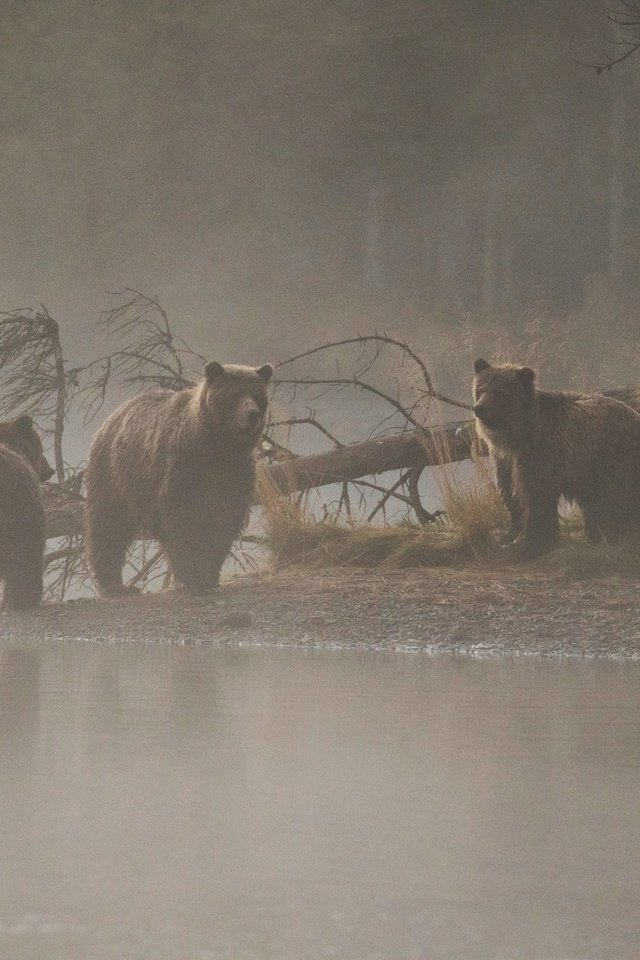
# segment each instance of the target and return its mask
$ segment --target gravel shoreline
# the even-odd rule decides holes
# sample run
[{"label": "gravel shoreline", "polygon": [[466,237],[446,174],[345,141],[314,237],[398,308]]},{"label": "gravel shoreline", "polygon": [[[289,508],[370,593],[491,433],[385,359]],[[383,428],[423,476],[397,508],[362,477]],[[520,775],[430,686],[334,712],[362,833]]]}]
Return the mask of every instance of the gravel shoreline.
[{"label": "gravel shoreline", "polygon": [[3,643],[54,641],[214,643],[220,645],[279,646],[297,648],[353,649],[474,656],[517,655],[552,657],[587,657],[640,660],[640,583],[625,579],[571,581],[519,568],[497,571],[484,568],[380,570],[346,568],[326,570],[298,570],[236,578],[226,583],[218,597],[191,597],[170,592],[106,601],[86,600],[44,605],[34,612],[4,614],[0,623]]}]

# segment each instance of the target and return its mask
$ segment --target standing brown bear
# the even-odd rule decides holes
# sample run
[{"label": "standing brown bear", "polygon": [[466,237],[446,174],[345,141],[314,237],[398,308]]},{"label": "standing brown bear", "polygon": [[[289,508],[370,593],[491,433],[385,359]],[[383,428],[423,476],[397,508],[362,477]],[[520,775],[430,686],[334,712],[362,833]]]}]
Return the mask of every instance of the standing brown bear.
[{"label": "standing brown bear", "polygon": [[478,433],[487,443],[495,469],[498,488],[510,515],[510,539],[520,538],[517,551],[524,559],[536,556],[553,547],[559,532],[558,503],[560,496],[576,503],[583,511],[586,535],[590,542],[617,542],[626,538],[640,539],[640,414],[622,402],[605,396],[545,392],[535,388],[535,372],[529,368],[509,364],[492,366],[484,358],[474,361],[473,407]]},{"label": "standing brown bear", "polygon": [[205,378],[196,386],[178,391],[150,390],[121,405],[105,422],[92,441],[86,475],[86,536],[88,559],[101,597],[113,597],[128,591],[122,584],[122,569],[128,545],[144,533],[159,541],[165,552],[176,584],[196,592],[217,589],[221,566],[245,521],[251,503],[255,478],[255,449],[263,431],[268,402],[266,386],[274,370],[269,364],[256,368],[211,362],[205,366]]},{"label": "standing brown bear", "polygon": [[42,444],[30,416],[24,415],[13,420],[0,423],[0,577],[4,582],[2,609],[25,609],[37,606],[42,598],[43,582],[43,557],[45,542],[45,517],[39,481],[49,479],[54,473],[43,454]]}]

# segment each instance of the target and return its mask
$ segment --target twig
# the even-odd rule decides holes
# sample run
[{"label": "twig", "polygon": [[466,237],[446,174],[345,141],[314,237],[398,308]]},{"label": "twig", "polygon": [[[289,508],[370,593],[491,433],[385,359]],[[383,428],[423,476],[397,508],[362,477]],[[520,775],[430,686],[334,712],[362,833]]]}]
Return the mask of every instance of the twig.
[{"label": "twig", "polygon": [[134,586],[141,581],[145,581],[148,577],[149,574],[154,567],[164,555],[162,548],[158,548],[153,554],[150,559],[146,560],[137,572],[128,581],[127,586]]},{"label": "twig", "polygon": [[408,471],[408,479],[409,499],[420,524],[432,523],[436,521],[441,513],[441,511],[431,514],[423,507],[420,496],[418,486],[419,479],[424,469],[424,465],[417,464]]},{"label": "twig", "polygon": [[336,437],[317,420],[314,413],[310,413],[309,417],[301,418],[295,417],[279,421],[274,421],[269,424],[269,428],[283,427],[285,426],[289,427],[306,424],[313,426],[333,443],[336,448],[343,448],[344,444],[339,441]]},{"label": "twig", "polygon": [[403,472],[395,483],[389,488],[385,490],[377,485],[368,483],[365,481],[360,481],[361,485],[371,486],[384,494],[381,499],[370,514],[366,518],[369,524],[379,511],[384,508],[387,501],[393,496],[411,505],[409,499],[401,495],[396,492],[400,487],[404,485],[407,479],[407,472]]},{"label": "twig", "polygon": [[[612,47],[628,47],[625,51],[618,56],[612,56],[605,50],[603,54],[604,60],[600,62],[586,62],[579,60],[575,60],[576,64],[595,70],[597,74],[610,70],[615,66],[625,61],[636,53],[640,48],[640,41],[621,39],[614,39],[608,36],[607,43]],[[637,33],[640,29],[640,3],[635,0],[620,0],[620,4],[627,11],[623,13],[620,9],[608,11],[607,18],[614,26],[630,33]]]},{"label": "twig", "polygon": [[304,379],[292,378],[294,379],[277,380],[276,383],[281,384],[298,386],[323,385],[330,386],[349,385],[373,393],[390,404],[407,420],[417,429],[423,429],[423,425],[409,414],[407,410],[403,407],[401,403],[383,391],[369,384],[354,377],[350,379],[343,378],[339,378],[324,380]]},{"label": "twig", "polygon": [[313,355],[321,351],[355,343],[362,344],[372,341],[376,341],[396,346],[402,350],[416,362],[422,372],[429,396],[435,396],[431,379],[425,364],[422,360],[405,342],[397,340],[384,334],[370,334],[327,343],[314,348],[280,362],[276,364],[276,368]]}]

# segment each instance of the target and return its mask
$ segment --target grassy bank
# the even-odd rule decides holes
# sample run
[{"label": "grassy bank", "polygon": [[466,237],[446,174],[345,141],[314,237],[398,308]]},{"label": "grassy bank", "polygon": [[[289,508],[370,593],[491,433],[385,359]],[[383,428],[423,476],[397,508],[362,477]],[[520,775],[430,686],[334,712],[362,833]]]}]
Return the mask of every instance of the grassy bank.
[{"label": "grassy bank", "polygon": [[395,523],[372,524],[327,511],[319,519],[301,497],[292,495],[283,497],[267,487],[261,489],[266,546],[275,568],[304,567],[311,569],[350,567],[394,569],[475,565],[498,571],[506,566],[521,566],[523,571],[534,566],[538,571],[575,580],[614,577],[640,577],[640,546],[635,544],[591,545],[584,540],[582,520],[578,511],[569,511],[562,517],[560,543],[551,553],[533,563],[517,564],[499,544],[507,529],[507,516],[484,465],[480,464],[472,482],[462,483],[454,464],[442,472],[440,487],[443,512],[436,522],[420,525],[406,517]]}]

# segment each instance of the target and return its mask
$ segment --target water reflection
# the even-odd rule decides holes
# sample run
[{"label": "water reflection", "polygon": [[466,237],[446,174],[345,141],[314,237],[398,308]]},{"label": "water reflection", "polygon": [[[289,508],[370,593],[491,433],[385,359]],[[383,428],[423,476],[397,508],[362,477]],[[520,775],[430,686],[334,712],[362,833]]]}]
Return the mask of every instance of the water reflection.
[{"label": "water reflection", "polygon": [[635,958],[640,937],[640,793],[640,667],[634,664],[456,660],[292,651],[70,644],[5,648],[0,653],[0,842],[1,846],[0,957],[24,960],[301,960],[321,957],[480,960],[487,958]]}]

